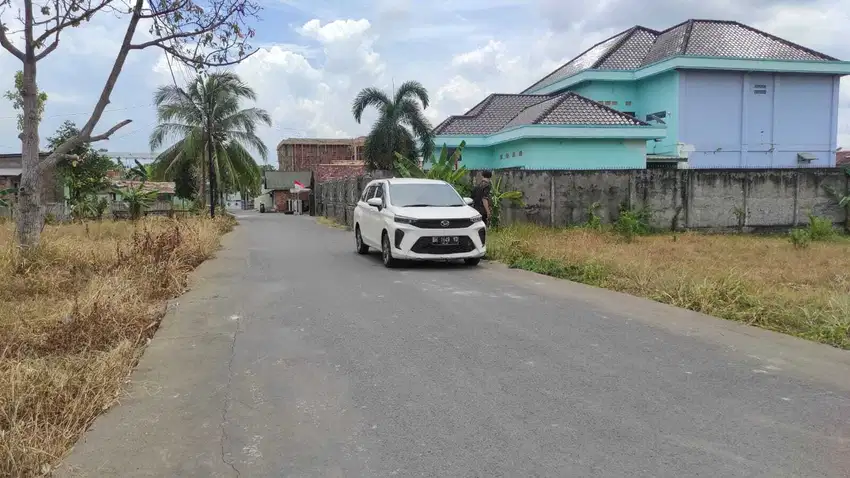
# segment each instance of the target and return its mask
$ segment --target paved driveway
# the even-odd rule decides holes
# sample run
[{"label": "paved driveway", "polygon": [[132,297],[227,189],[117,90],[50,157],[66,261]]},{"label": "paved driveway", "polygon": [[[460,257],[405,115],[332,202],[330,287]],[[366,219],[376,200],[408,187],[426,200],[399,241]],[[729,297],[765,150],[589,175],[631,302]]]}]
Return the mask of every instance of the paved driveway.
[{"label": "paved driveway", "polygon": [[308,218],[267,214],[246,216],[217,259],[201,266],[194,289],[175,304],[139,365],[129,397],[99,420],[67,460],[62,476],[133,477],[147,476],[338,477],[428,476],[433,477],[561,476],[578,477],[850,477],[850,353],[612,293],[492,265],[475,268],[440,265],[397,270],[383,269],[378,256],[356,256],[351,233],[318,225]]}]

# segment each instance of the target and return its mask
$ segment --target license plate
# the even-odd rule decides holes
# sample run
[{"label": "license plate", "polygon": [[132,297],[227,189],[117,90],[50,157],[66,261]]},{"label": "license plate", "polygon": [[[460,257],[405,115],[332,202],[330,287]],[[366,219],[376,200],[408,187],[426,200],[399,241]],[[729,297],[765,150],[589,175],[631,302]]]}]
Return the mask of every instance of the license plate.
[{"label": "license plate", "polygon": [[445,246],[455,245],[459,244],[459,236],[442,236],[440,237],[432,237],[430,242],[434,245],[438,245]]}]

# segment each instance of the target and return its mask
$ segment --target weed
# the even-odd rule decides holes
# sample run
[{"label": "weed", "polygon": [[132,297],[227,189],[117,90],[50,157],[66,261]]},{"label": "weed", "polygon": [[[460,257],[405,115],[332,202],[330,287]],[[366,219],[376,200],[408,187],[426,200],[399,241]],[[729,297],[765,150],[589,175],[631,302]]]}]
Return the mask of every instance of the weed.
[{"label": "weed", "polygon": [[587,222],[586,226],[591,229],[597,230],[601,230],[602,226],[601,218],[598,214],[598,211],[602,205],[598,202],[594,202],[588,207],[587,216]]},{"label": "weed", "polygon": [[649,221],[650,217],[648,210],[634,210],[622,209],[618,218],[614,225],[614,231],[620,235],[626,242],[632,242],[636,236],[648,234],[650,231]]},{"label": "weed", "polygon": [[796,228],[791,230],[789,234],[789,240],[796,249],[803,249],[808,247],[812,241],[812,236],[810,230],[801,228]]},{"label": "weed", "polygon": [[746,224],[746,220],[747,214],[744,208],[735,206],[731,210],[732,214],[736,219],[737,229],[739,233],[743,233]]},{"label": "weed", "polygon": [[820,241],[827,240],[834,237],[836,235],[836,231],[833,226],[832,222],[829,218],[819,217],[809,213],[809,223],[807,227],[808,232],[812,241]]}]

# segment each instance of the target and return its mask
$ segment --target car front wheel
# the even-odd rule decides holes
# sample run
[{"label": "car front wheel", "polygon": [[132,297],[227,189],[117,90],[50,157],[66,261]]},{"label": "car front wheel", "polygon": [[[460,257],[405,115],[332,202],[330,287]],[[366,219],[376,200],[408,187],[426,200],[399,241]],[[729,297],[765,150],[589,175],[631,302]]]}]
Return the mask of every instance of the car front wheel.
[{"label": "car front wheel", "polygon": [[382,237],[382,257],[385,267],[390,268],[395,268],[398,264],[398,260],[393,257],[389,237],[385,232]]},{"label": "car front wheel", "polygon": [[357,253],[363,255],[368,253],[369,247],[363,242],[360,230],[359,225],[355,227],[355,235],[356,249]]}]

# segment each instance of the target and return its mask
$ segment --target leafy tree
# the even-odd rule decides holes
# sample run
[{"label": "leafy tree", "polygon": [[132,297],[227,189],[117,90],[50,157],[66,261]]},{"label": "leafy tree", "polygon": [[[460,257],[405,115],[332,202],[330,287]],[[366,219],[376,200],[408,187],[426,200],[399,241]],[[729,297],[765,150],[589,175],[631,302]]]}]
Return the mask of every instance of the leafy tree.
[{"label": "leafy tree", "polygon": [[[243,100],[256,100],[256,93],[235,74],[230,72],[215,72],[196,77],[186,89],[173,85],[160,87],[154,95],[159,122],[150,137],[151,149],[157,149],[170,140],[177,140],[158,156],[153,163],[154,175],[158,177],[174,174],[179,166],[184,163],[201,166],[202,176],[205,166],[209,176],[210,215],[215,216],[215,206],[220,193],[229,189],[242,192],[256,190],[260,181],[260,170],[249,151],[253,150],[266,160],[268,153],[267,147],[256,134],[258,124],[271,125],[271,118],[265,110],[257,108],[240,108]],[[220,192],[218,188],[217,178],[222,178]]]},{"label": "leafy tree", "polygon": [[[429,106],[429,97],[426,89],[417,81],[407,81],[396,91],[392,101],[382,90],[372,87],[363,89],[355,98],[352,105],[352,112],[356,121],[360,124],[364,110],[371,105],[379,110],[379,115],[365,141],[364,152],[368,167],[372,169],[390,169],[394,166],[396,152],[408,158],[416,158],[420,152],[423,158],[430,158],[434,149],[432,127],[421,111]],[[421,148],[417,146],[417,142],[421,143]]]},{"label": "leafy tree", "polygon": [[[24,128],[24,118],[23,113],[24,103],[22,90],[24,82],[23,77],[23,72],[19,70],[15,73],[14,80],[14,89],[4,93],[4,97],[12,102],[13,109],[19,112],[17,116],[17,127],[19,132],[22,132]],[[36,97],[36,108],[35,112],[36,118],[36,122],[40,124],[43,114],[45,103],[49,96],[44,92],[38,91]]]},{"label": "leafy tree", "polygon": [[182,199],[193,200],[197,197],[198,188],[197,190],[195,167],[190,161],[183,161],[177,167],[174,175],[175,191],[176,195]]},{"label": "leafy tree", "polygon": [[[72,156],[61,158],[57,164],[57,170],[64,178],[69,190],[69,201],[72,206],[88,196],[102,191],[107,185],[107,172],[116,167],[116,163],[100,151],[96,150],[89,144],[81,144],[69,152]],[[55,134],[47,139],[49,147],[52,151],[69,139],[79,135],[79,130],[72,121],[65,121],[58,129]]]},{"label": "leafy tree", "polygon": [[[13,4],[11,0],[0,0],[0,18],[8,19],[0,23],[0,48],[21,62],[20,103],[22,111],[22,170],[17,207],[17,240],[26,250],[38,244],[44,220],[44,210],[41,203],[41,176],[61,159],[74,157],[72,151],[80,145],[105,140],[132,121],[127,119],[112,126],[102,133],[96,135],[95,130],[110,100],[111,95],[131,51],[159,48],[170,57],[193,68],[233,65],[254,52],[249,42],[255,33],[245,24],[257,15],[260,8],[256,0],[163,0],[157,1],[135,0],[119,3],[114,0],[59,0],[38,4],[30,0],[22,0]],[[68,139],[43,158],[39,154],[40,94],[37,87],[37,64],[49,56],[57,54],[61,38],[67,28],[80,28],[95,17],[107,15],[126,20],[126,30],[107,78],[91,114],[75,137]],[[150,26],[147,32],[136,35],[140,23]],[[20,11],[18,15],[11,14],[11,8]]]}]

